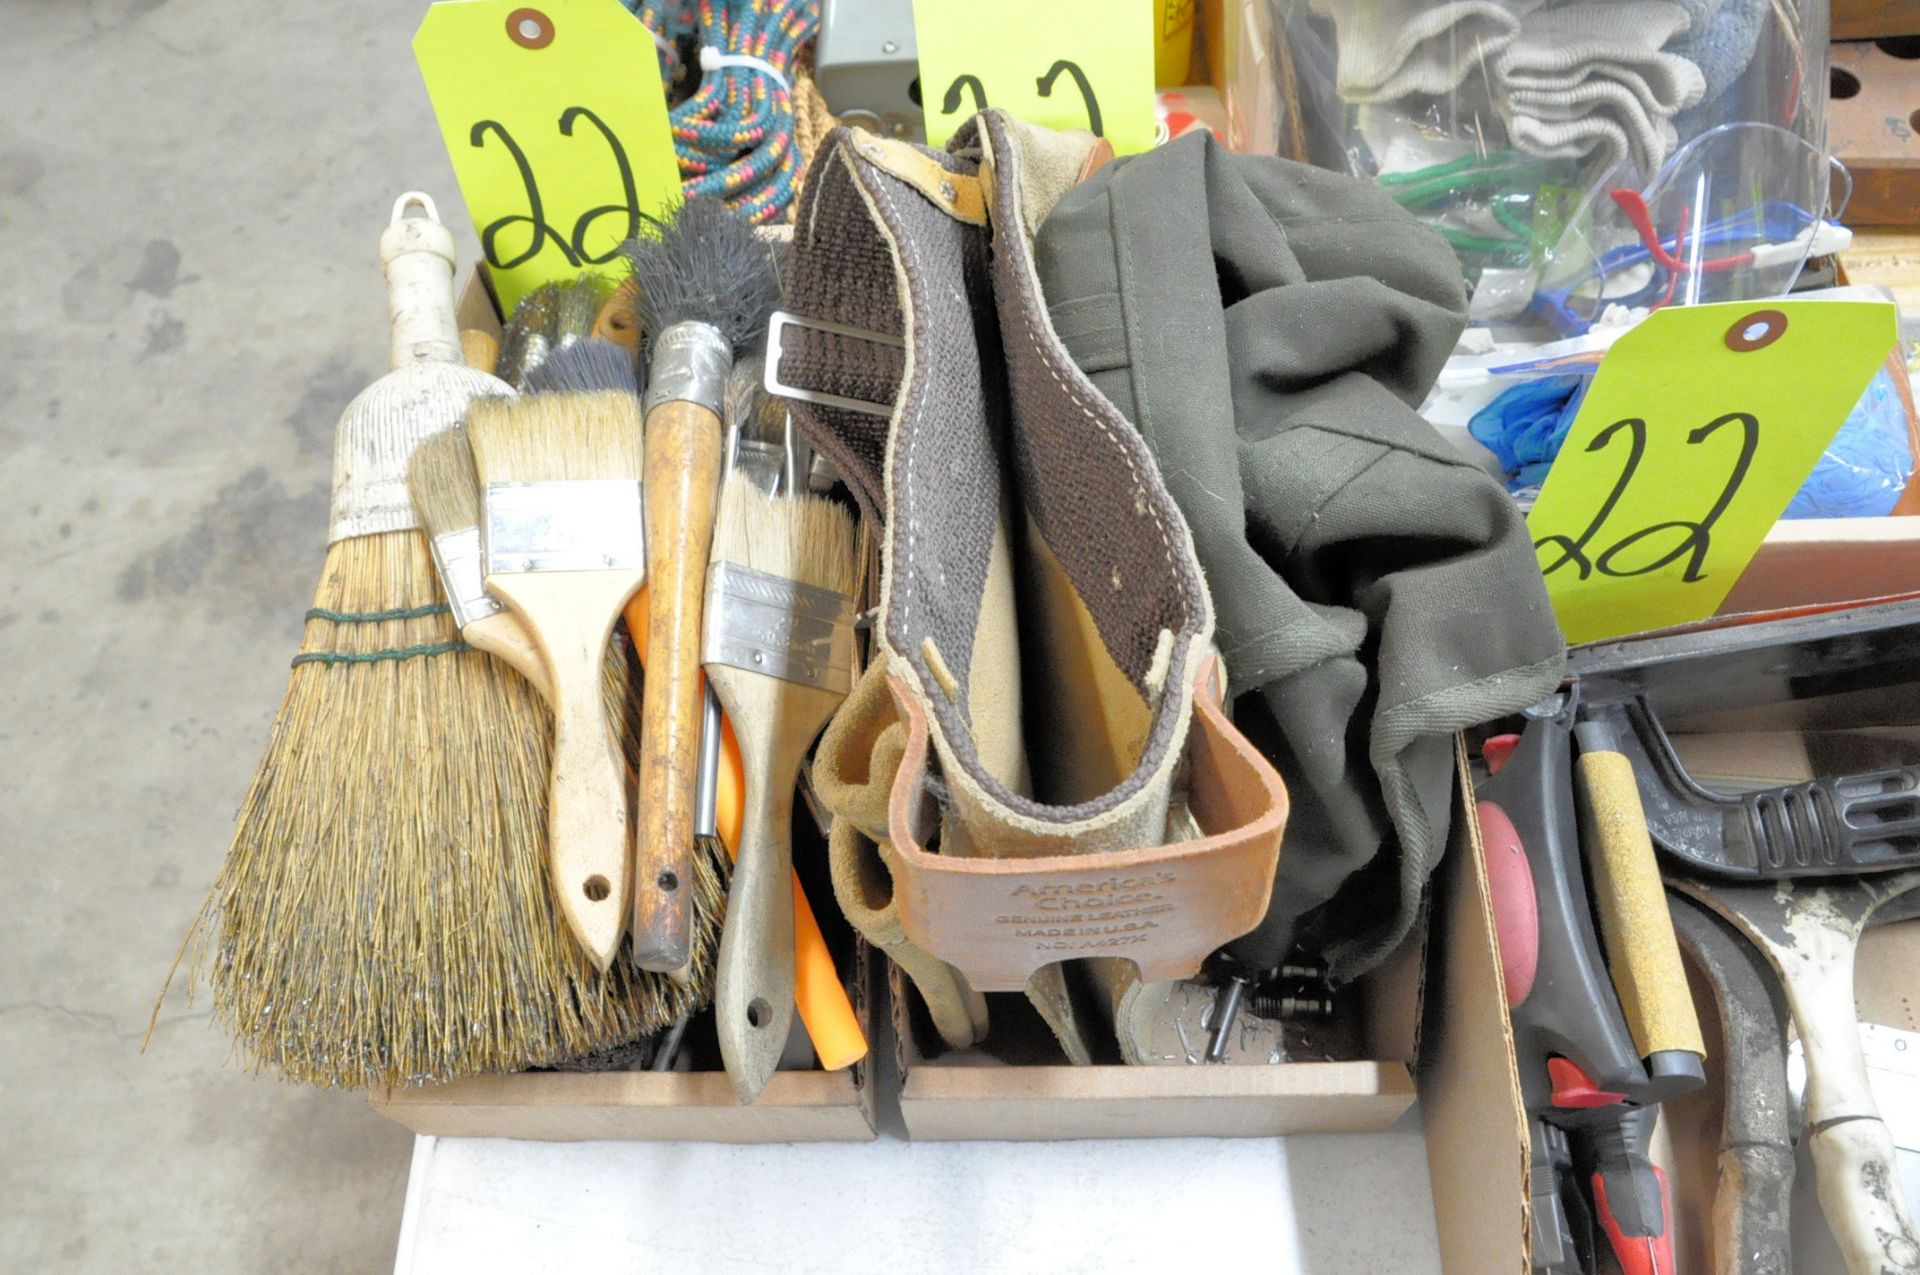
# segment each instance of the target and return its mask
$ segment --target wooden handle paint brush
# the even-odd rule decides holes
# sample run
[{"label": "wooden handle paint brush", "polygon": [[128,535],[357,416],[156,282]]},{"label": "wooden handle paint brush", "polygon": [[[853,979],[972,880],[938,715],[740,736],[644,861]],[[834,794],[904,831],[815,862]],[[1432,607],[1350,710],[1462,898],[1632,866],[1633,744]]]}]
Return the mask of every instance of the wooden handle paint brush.
[{"label": "wooden handle paint brush", "polygon": [[[832,1071],[846,1068],[868,1055],[868,1043],[797,873],[792,873],[791,886],[794,927],[793,945],[795,972],[793,1000],[823,1070]],[[736,858],[743,834],[746,784],[740,749],[729,720],[721,714],[721,746],[716,771],[714,801],[714,829],[728,856]],[[649,628],[648,591],[644,586],[626,609],[629,630],[637,649],[644,651]]]},{"label": "wooden handle paint brush", "polygon": [[481,532],[482,508],[471,446],[464,429],[451,429],[431,437],[416,450],[408,468],[408,488],[428,539],[433,559],[455,623],[464,642],[503,660],[533,686],[543,700],[552,701],[552,687],[545,661],[519,617],[486,591]]},{"label": "wooden handle paint brush", "polygon": [[851,519],[841,505],[812,496],[766,497],[735,472],[726,483],[708,578],[703,640],[704,668],[741,744],[747,805],[721,942],[715,997],[716,1028],[726,1070],[743,1102],[756,1099],[779,1062],[791,1025],[795,981],[791,827],[796,780],[812,741],[852,688],[854,592],[857,576]]},{"label": "wooden handle paint brush", "polygon": [[500,345],[498,338],[490,333],[476,329],[462,329],[459,334],[460,345],[464,361],[472,369],[491,374],[499,361]]},{"label": "wooden handle paint brush", "polygon": [[686,884],[694,849],[694,798],[701,712],[699,673],[701,611],[721,462],[720,411],[730,364],[759,336],[778,297],[770,252],[745,219],[714,200],[690,200],[652,235],[632,241],[627,248],[637,291],[634,310],[647,339],[648,374],[645,407],[646,566],[651,603],[633,874],[631,933],[633,960],[642,968],[678,974],[689,964],[692,920]]},{"label": "wooden handle paint brush", "polygon": [[600,692],[601,670],[613,624],[644,578],[640,422],[637,403],[630,395],[610,392],[596,395],[543,395],[476,402],[469,416],[468,432],[483,493],[486,589],[511,606],[534,639],[548,671],[555,728],[549,809],[550,874],[569,927],[602,969],[617,952],[626,916],[628,811],[625,777]]}]

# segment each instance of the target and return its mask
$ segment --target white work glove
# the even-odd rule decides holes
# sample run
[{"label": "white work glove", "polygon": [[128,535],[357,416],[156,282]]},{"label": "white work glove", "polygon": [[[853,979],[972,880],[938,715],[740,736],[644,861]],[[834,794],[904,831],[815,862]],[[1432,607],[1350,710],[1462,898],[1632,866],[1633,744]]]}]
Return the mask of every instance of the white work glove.
[{"label": "white work glove", "polygon": [[1512,41],[1521,29],[1521,19],[1544,1],[1540,0],[1309,0],[1314,13],[1331,20],[1336,31],[1337,87],[1341,99],[1354,103],[1387,102],[1415,95],[1447,95]]},{"label": "white work glove", "polygon": [[1692,61],[1661,51],[1662,44],[1689,29],[1689,10],[1665,0],[1617,0],[1607,3],[1576,3],[1528,14],[1517,36],[1500,51],[1493,64],[1495,96],[1507,113],[1512,143],[1530,153],[1554,157],[1590,156],[1609,164],[1627,158],[1650,180],[1677,144],[1672,115],[1697,103],[1705,92],[1704,76]]}]

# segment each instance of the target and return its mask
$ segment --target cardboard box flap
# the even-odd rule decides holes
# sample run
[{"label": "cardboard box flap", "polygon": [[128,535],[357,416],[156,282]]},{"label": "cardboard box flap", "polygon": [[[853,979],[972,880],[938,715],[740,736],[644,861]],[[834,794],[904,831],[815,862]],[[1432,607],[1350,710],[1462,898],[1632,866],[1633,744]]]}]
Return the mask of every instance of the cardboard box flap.
[{"label": "cardboard box flap", "polygon": [[[1457,818],[1438,880],[1428,947],[1433,966],[1428,976],[1421,1033],[1420,1092],[1443,1267],[1451,1275],[1522,1275],[1529,1267],[1528,1137],[1477,820],[1469,813]],[[1463,755],[1459,778],[1466,812],[1471,812],[1473,788]]]}]

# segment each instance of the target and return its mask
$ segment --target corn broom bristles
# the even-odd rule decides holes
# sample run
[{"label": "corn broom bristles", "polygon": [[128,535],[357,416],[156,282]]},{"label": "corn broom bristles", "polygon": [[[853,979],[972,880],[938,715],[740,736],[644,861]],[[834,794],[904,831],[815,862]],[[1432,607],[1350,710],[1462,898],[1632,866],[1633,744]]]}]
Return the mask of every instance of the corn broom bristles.
[{"label": "corn broom bristles", "polygon": [[[356,537],[332,544],[286,695],[204,919],[213,925],[210,975],[216,1011],[248,1061],[310,1084],[375,1088],[554,1064],[656,1031],[707,999],[725,886],[723,866],[704,858],[697,867],[696,983],[686,989],[617,960],[603,976],[567,934],[546,882],[544,827],[550,722],[533,691],[506,667],[460,643],[437,586],[425,539],[417,531]],[[624,677],[615,678],[621,720],[634,716]]]}]

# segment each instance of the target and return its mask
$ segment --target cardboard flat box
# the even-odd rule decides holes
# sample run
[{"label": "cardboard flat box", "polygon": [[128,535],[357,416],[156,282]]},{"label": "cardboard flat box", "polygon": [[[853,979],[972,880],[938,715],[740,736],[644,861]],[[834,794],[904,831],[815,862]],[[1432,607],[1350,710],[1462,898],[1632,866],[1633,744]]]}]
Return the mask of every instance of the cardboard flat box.
[{"label": "cardboard flat box", "polygon": [[[1438,1233],[1446,1275],[1529,1270],[1529,1143],[1513,1037],[1492,928],[1491,899],[1477,823],[1469,818],[1457,837],[1437,884],[1420,1079]],[[1920,518],[1798,524],[1771,538],[1737,591],[1752,611],[1835,605],[1920,590]],[[1696,776],[1747,777],[1771,784],[1802,782],[1820,771],[1887,766],[1920,758],[1920,733],[1911,695],[1883,695],[1891,721],[1850,732],[1805,731],[1807,713],[1794,704],[1740,713],[1742,734],[1676,735],[1676,744]],[[1676,1259],[1682,1270],[1705,1269],[1720,1124],[1714,1021],[1704,986],[1693,987],[1709,1043],[1709,1090],[1672,1103],[1663,1117],[1664,1154],[1674,1189]],[[1920,920],[1870,928],[1856,962],[1856,1002],[1860,1022],[1920,1031]],[[1802,1217],[1795,1231],[1819,1223]]]},{"label": "cardboard flat box", "polygon": [[1879,518],[1798,520],[1777,522],[1719,611],[1726,615],[1886,599],[1920,592],[1920,516],[1892,516]]}]

